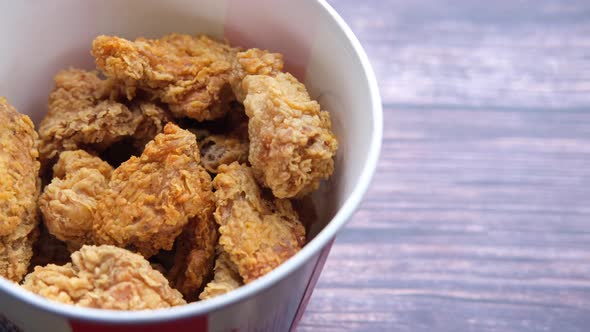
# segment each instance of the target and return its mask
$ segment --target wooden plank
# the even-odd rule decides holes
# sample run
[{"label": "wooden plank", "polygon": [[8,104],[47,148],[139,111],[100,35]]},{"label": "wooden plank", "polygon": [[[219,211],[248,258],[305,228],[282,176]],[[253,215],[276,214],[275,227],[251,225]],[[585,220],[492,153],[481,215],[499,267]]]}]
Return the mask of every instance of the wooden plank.
[{"label": "wooden plank", "polygon": [[383,101],[414,105],[429,105],[436,104],[462,106],[531,107],[556,108],[590,106],[590,64],[587,59],[590,43],[590,4],[586,1],[568,1],[563,3],[545,0],[472,2],[468,0],[364,1],[341,0],[330,2],[345,19],[362,42],[373,64],[379,80]]},{"label": "wooden plank", "polygon": [[[535,331],[541,326],[550,330],[561,328],[566,317],[574,330],[582,330],[590,320],[590,232],[587,222],[590,216],[590,172],[586,166],[590,160],[590,114],[572,111],[552,112],[520,112],[443,109],[424,110],[385,108],[387,133],[378,173],[365,202],[350,224],[337,240],[301,326],[302,331],[320,329],[382,330],[386,328],[411,331],[434,327],[438,331],[452,331],[458,328],[495,331]],[[421,321],[422,312],[439,317],[449,314],[448,320],[436,319],[427,324]],[[452,317],[465,317],[462,325]],[[521,325],[528,321],[533,322],[529,327]]]}]

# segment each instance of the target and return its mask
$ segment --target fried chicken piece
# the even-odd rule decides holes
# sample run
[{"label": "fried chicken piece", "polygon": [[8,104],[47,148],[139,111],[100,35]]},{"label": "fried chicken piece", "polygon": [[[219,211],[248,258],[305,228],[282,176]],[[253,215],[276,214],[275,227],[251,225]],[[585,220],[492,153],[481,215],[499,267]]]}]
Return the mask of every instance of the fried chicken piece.
[{"label": "fried chicken piece", "polygon": [[152,256],[160,249],[168,250],[172,248],[175,239],[181,232],[190,219],[201,212],[211,197],[211,177],[200,164],[200,157],[195,135],[170,123],[164,127],[164,132],[156,136],[145,148],[140,157],[132,157],[115,169],[109,183],[109,187],[100,198],[97,205],[95,221],[93,227],[94,239],[97,244],[111,244],[138,251],[146,257]]},{"label": "fried chicken piece", "polygon": [[199,296],[199,300],[205,300],[227,293],[243,285],[242,279],[237,271],[236,267],[230,259],[227,253],[224,252],[220,249],[217,250],[220,252],[215,262],[214,275],[214,279],[208,283],[203,291]]},{"label": "fried chicken piece", "polygon": [[50,184],[46,186],[39,199],[39,207],[44,218],[44,222],[49,232],[62,241],[66,242],[71,251],[79,249],[82,244],[90,244],[92,240],[92,230],[96,212],[97,200],[108,188],[108,182],[113,171],[112,167],[101,159],[82,150],[65,151],[60,154],[58,162],[53,167],[54,178]]},{"label": "fried chicken piece", "polygon": [[121,82],[129,99],[134,97],[138,89],[148,92],[152,96],[170,105],[171,112],[178,117],[186,116],[202,121],[223,117],[227,108],[222,106],[233,99],[229,82],[234,55],[237,50],[224,43],[218,42],[205,36],[194,36],[178,34],[171,34],[158,39],[139,38],[134,41],[112,36],[99,36],[93,42],[91,54],[96,58],[97,67],[109,77]]},{"label": "fried chicken piece", "polygon": [[33,245],[39,236],[39,232],[36,227],[37,221],[33,224],[22,224],[16,228],[15,232],[9,235],[0,237],[0,276],[15,282],[19,282],[27,272],[33,253]]},{"label": "fried chicken piece", "polygon": [[176,239],[174,263],[168,274],[168,278],[175,289],[179,290],[187,301],[193,301],[197,299],[198,292],[210,276],[212,272],[215,259],[215,249],[218,239],[217,225],[213,217],[213,212],[215,207],[212,195],[208,205],[202,208],[201,213],[192,219],[186,227],[181,235]]},{"label": "fried chicken piece", "polygon": [[77,150],[73,151],[65,151],[60,154],[58,161],[53,167],[53,175],[57,178],[65,178],[70,174],[77,172],[83,169],[94,169],[96,170],[107,179],[111,176],[113,169],[110,165],[98,157],[91,154],[83,150]]},{"label": "fried chicken piece", "polygon": [[125,137],[131,136],[136,130],[142,118],[133,113],[124,105],[110,99],[112,88],[112,81],[101,80],[96,73],[73,68],[61,71],[54,77],[55,87],[49,98],[49,110],[39,127],[39,135],[42,141],[39,148],[41,161],[45,166],[62,151],[66,150],[89,149],[101,151]]},{"label": "fried chicken piece", "polygon": [[236,162],[228,166],[224,165],[220,166],[219,171],[213,182],[217,207],[214,215],[216,222],[220,225],[219,229],[220,237],[219,243],[235,264],[245,283],[249,283],[269,272],[295,254],[302,248],[305,242],[305,230],[288,200],[265,196],[255,180],[252,169]]},{"label": "fried chicken piece", "polygon": [[260,183],[271,189],[274,195],[279,198],[302,197],[318,188],[321,180],[326,179],[333,173],[334,165],[333,158],[337,149],[337,140],[332,132],[329,113],[320,109],[320,105],[311,99],[304,85],[290,74],[280,73],[273,77],[264,75],[249,75],[244,78],[242,85],[247,95],[244,101],[245,110],[249,118],[249,135],[250,141],[249,160]]},{"label": "fried chicken piece", "polygon": [[0,237],[12,234],[21,223],[35,216],[35,202],[39,184],[38,180],[39,167],[37,145],[38,137],[30,118],[17,112],[4,98],[0,97],[0,166],[2,170],[0,180]]},{"label": "fried chicken piece", "polygon": [[242,85],[243,79],[248,75],[266,75],[273,76],[281,72],[282,72],[284,64],[283,55],[279,53],[272,53],[268,51],[254,48],[237,53],[233,63],[233,71],[230,79],[230,83],[237,100],[242,103],[246,97],[246,93]]},{"label": "fried chicken piece", "polygon": [[99,246],[92,246],[86,245],[71,255],[72,262],[61,266],[51,264],[44,267],[37,266],[32,273],[26,276],[22,286],[32,292],[54,301],[85,307],[119,310],[140,310],[164,308],[185,304],[180,293],[169,286],[168,282],[162,274],[152,268],[147,260],[142,256],[117,247],[107,245]]},{"label": "fried chicken piece", "polygon": [[38,136],[30,118],[17,112],[15,108],[10,105],[6,99],[0,97],[0,170],[0,232],[0,276],[17,282],[21,280],[27,270],[32,253],[32,245],[38,234],[36,227],[38,223],[37,208],[36,204],[40,189],[38,152],[37,147]]}]

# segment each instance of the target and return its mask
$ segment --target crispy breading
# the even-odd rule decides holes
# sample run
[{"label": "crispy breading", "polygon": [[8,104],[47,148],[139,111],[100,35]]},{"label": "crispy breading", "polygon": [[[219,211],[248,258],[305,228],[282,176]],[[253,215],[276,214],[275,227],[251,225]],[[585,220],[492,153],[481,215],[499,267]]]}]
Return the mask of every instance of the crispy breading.
[{"label": "crispy breading", "polygon": [[142,256],[114,246],[105,245],[101,246],[84,246],[78,251],[71,254],[72,262],[61,266],[51,264],[44,267],[37,266],[33,272],[27,275],[23,283],[23,288],[51,300],[78,306],[107,309],[122,310],[141,310],[163,308],[179,305],[186,304],[179,292],[171,288],[163,275],[152,268],[147,260]]},{"label": "crispy breading", "polygon": [[302,248],[305,242],[305,230],[289,201],[285,199],[278,199],[264,195],[255,180],[252,169],[236,162],[228,166],[224,165],[220,166],[219,171],[213,182],[216,203],[215,220],[220,225],[219,229],[220,237],[219,242],[224,251],[228,253],[231,260],[236,266],[245,283],[249,283],[269,272],[295,254]]},{"label": "crispy breading", "polygon": [[250,141],[249,160],[260,183],[271,189],[274,195],[279,198],[303,197],[318,188],[321,180],[326,179],[334,172],[334,156],[337,149],[337,140],[332,132],[329,113],[320,109],[320,105],[311,99],[304,85],[290,74],[280,73],[274,76],[260,75],[247,75],[241,84],[246,93],[244,104],[249,120],[249,137]]},{"label": "crispy breading", "polygon": [[170,105],[171,112],[177,116],[186,116],[202,121],[222,117],[227,109],[222,105],[230,102],[233,97],[229,83],[234,55],[237,50],[224,43],[219,42],[204,36],[193,36],[178,34],[171,34],[158,39],[139,38],[133,41],[111,36],[99,36],[93,41],[92,53],[96,60],[97,67],[110,77],[124,85],[128,99],[135,97],[138,88]]},{"label": "crispy breading", "polygon": [[0,97],[0,170],[0,232],[0,276],[16,282],[20,281],[26,272],[32,255],[32,245],[38,234],[36,227],[38,223],[37,206],[37,200],[40,188],[38,152],[37,147],[38,137],[30,118],[17,112],[15,108],[11,106],[5,98]]},{"label": "crispy breading", "polygon": [[133,157],[119,166],[113,173],[108,188],[100,198],[97,205],[97,217],[93,225],[94,241],[100,244],[111,244],[138,251],[146,257],[152,256],[160,249],[168,250],[172,248],[175,239],[181,232],[190,219],[199,213],[212,194],[210,176],[199,163],[200,157],[195,135],[172,124],[166,124],[163,133],[159,134],[148,144],[140,157]]},{"label": "crispy breading", "polygon": [[237,267],[232,263],[227,253],[220,249],[218,249],[219,253],[215,262],[214,275],[214,279],[208,283],[203,291],[199,296],[199,300],[205,300],[227,293],[243,285],[242,279],[237,271]]},{"label": "crispy breading", "polygon": [[99,151],[104,150],[110,145],[133,134],[143,118],[130,111],[125,105],[110,99],[113,82],[99,79],[96,72],[91,72],[73,68],[61,71],[54,77],[55,87],[49,98],[48,112],[39,125],[39,134],[41,141],[39,149],[41,162],[46,165],[62,151],[68,150],[87,149]]},{"label": "crispy breading", "polygon": [[34,125],[28,117],[17,112],[5,99],[0,97],[0,167],[2,171],[0,175],[0,236],[10,235],[26,219],[30,219],[34,215],[35,195],[38,190],[38,178],[39,168],[37,145],[38,137],[34,129]]},{"label": "crispy breading", "polygon": [[242,82],[247,75],[266,75],[273,76],[281,72],[282,72],[284,64],[283,55],[279,53],[272,53],[268,51],[254,48],[239,52],[238,52],[235,57],[233,64],[233,71],[230,79],[230,83],[237,100],[242,103],[246,97]]},{"label": "crispy breading", "polygon": [[57,162],[53,167],[53,177],[62,179],[67,177],[68,175],[79,171],[84,168],[95,169],[103,176],[108,179],[112,175],[113,169],[109,164],[97,157],[83,150],[76,150],[72,151],[65,151],[61,153]]},{"label": "crispy breading", "polygon": [[39,199],[39,207],[44,218],[44,223],[50,233],[62,241],[66,242],[71,251],[75,251],[84,244],[91,244],[93,224],[96,212],[97,200],[107,190],[109,180],[113,171],[112,167],[101,159],[82,150],[65,151],[60,154],[58,162],[53,167],[54,178],[50,184],[46,186]]},{"label": "crispy breading", "polygon": [[191,220],[184,230],[182,234],[177,238],[175,246],[174,263],[167,276],[174,288],[179,290],[187,301],[193,301],[197,299],[199,290],[204,286],[211,274],[213,269],[215,258],[215,250],[218,240],[217,226],[213,217],[213,213],[215,206],[212,195],[208,204],[204,203],[201,212]]}]

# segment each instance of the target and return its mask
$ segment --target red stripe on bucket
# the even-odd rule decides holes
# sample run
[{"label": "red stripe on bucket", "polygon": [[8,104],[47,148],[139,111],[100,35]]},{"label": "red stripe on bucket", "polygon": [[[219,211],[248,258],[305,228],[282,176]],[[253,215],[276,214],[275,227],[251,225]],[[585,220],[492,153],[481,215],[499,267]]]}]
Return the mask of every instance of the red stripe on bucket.
[{"label": "red stripe on bucket", "polygon": [[166,331],[181,332],[208,332],[208,321],[207,316],[199,316],[186,319],[133,325],[131,324],[122,324],[118,325],[110,324],[106,324],[95,322],[70,320],[69,322],[72,332],[154,332]]},{"label": "red stripe on bucket", "polygon": [[334,237],[324,248],[321,252],[309,282],[307,286],[303,297],[296,313],[295,318],[291,326],[290,331],[295,331],[298,324],[308,304],[314,289],[316,285],[324,265],[334,241]]}]

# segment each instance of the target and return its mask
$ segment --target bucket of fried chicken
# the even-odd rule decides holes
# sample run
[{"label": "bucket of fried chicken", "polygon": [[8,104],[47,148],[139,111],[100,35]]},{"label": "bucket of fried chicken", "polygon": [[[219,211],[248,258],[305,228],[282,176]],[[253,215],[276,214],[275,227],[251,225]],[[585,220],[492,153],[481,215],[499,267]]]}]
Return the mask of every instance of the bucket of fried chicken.
[{"label": "bucket of fried chicken", "polygon": [[0,331],[293,331],[302,317],[336,235],[357,208],[374,172],[380,148],[382,112],[376,82],[364,51],[342,19],[323,1],[256,0],[192,1],[87,1],[61,0],[48,2],[28,1],[0,3],[2,51],[0,72]]}]

